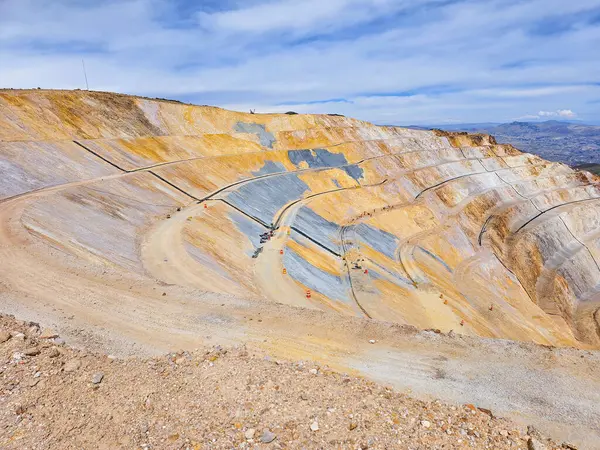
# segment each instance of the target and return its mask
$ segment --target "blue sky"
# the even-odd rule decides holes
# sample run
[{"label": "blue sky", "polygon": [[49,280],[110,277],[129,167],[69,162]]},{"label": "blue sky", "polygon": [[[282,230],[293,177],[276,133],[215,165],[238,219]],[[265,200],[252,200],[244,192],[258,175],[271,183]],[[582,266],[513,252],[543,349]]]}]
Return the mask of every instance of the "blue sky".
[{"label": "blue sky", "polygon": [[174,0],[89,1],[79,0],[0,0],[0,87],[84,88],[81,59],[85,59],[91,89],[163,97],[239,110],[255,109],[259,112],[288,111],[343,114],[382,124],[429,124],[561,119],[600,123],[600,0]]}]

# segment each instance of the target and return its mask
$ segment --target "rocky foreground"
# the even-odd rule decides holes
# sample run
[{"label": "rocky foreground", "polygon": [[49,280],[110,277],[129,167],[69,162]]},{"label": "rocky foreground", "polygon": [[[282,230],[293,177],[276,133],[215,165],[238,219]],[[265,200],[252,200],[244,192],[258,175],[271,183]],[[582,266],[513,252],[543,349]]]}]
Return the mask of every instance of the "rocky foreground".
[{"label": "rocky foreground", "polygon": [[526,429],[473,405],[456,405],[416,400],[384,386],[304,362],[276,361],[243,348],[224,349],[219,347],[174,353],[154,359],[117,359],[108,355],[94,354],[68,347],[57,334],[34,323],[18,321],[10,316],[0,316],[0,449],[79,449],[83,448],[182,449],[220,448],[362,448],[453,449],[464,448],[525,449],[576,448],[568,444],[559,445],[542,437],[531,427]]}]

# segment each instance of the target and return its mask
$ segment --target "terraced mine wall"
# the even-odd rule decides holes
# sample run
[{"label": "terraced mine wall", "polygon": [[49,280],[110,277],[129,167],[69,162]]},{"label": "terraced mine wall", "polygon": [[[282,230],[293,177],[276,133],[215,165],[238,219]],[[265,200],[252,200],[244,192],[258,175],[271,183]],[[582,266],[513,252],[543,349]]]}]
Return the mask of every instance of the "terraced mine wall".
[{"label": "terraced mine wall", "polygon": [[[137,284],[179,286],[249,301],[279,303],[459,333],[584,348],[600,346],[600,177],[521,152],[509,145],[499,145],[489,136],[380,127],[350,118],[322,115],[249,114],[106,93],[46,91],[1,91],[0,98],[0,217],[4,220],[1,252],[4,290],[42,298],[69,268],[77,267],[78,275],[101,285],[104,269],[119,270],[120,281],[135,280]],[[77,291],[76,283],[65,287]]]}]

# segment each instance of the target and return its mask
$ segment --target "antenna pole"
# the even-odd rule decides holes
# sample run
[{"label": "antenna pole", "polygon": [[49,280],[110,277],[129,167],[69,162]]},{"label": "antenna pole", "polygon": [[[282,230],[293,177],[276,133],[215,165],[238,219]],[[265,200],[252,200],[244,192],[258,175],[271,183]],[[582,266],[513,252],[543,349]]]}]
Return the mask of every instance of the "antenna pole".
[{"label": "antenna pole", "polygon": [[86,85],[86,90],[89,90],[88,80],[85,65],[83,58],[82,61],[82,65],[85,79]]}]

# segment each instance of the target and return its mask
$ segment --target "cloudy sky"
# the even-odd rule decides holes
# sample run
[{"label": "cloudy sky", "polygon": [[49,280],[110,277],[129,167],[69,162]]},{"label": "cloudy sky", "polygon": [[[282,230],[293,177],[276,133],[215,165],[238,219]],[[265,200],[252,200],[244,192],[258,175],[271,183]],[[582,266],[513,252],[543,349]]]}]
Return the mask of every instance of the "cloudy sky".
[{"label": "cloudy sky", "polygon": [[165,0],[0,0],[0,87],[85,88],[81,59],[85,59],[90,89],[162,97],[241,110],[339,113],[383,124],[436,124],[462,122],[502,122],[516,120],[572,119],[600,124],[600,0]]}]

